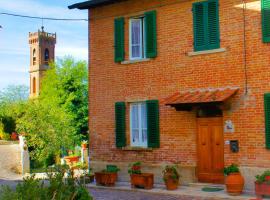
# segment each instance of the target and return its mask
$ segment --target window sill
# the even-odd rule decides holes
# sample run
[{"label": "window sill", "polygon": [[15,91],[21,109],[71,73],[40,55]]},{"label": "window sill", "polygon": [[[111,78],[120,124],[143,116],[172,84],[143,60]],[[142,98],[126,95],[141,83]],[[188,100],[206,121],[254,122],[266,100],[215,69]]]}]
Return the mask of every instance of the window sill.
[{"label": "window sill", "polygon": [[144,62],[150,61],[150,58],[146,58],[142,59],[134,60],[122,61],[121,64],[131,64],[135,63]]},{"label": "window sill", "polygon": [[193,56],[202,55],[206,54],[219,53],[227,51],[226,48],[217,48],[219,49],[206,50],[202,51],[188,52],[188,56]]},{"label": "window sill", "polygon": [[122,150],[127,151],[153,151],[153,149],[152,148],[144,147],[134,147],[128,146],[130,147],[123,147]]}]

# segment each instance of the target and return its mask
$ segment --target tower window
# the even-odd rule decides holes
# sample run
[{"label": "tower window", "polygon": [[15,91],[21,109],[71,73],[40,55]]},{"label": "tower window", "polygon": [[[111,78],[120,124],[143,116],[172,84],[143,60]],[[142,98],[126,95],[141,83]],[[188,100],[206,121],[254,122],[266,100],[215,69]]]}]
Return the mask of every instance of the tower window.
[{"label": "tower window", "polygon": [[46,47],[45,51],[44,55],[45,53],[44,57],[45,63],[48,64],[49,58],[49,51]]},{"label": "tower window", "polygon": [[36,50],[34,48],[33,53],[33,65],[37,64],[36,63]]},{"label": "tower window", "polygon": [[36,92],[36,78],[34,76],[33,81],[32,93],[35,94]]}]

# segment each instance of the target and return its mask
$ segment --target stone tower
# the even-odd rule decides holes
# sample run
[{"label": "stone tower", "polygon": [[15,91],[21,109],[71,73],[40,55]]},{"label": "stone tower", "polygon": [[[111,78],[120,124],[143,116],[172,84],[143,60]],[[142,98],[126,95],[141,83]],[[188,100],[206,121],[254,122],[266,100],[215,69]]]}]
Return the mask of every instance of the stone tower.
[{"label": "stone tower", "polygon": [[49,67],[49,65],[48,65],[50,61],[54,61],[55,55],[56,33],[48,33],[44,31],[44,27],[42,26],[41,30],[38,30],[38,32],[32,33],[29,32],[30,57],[30,71],[29,69],[30,77],[30,98],[36,97],[39,95],[41,86],[41,80],[44,73]]}]

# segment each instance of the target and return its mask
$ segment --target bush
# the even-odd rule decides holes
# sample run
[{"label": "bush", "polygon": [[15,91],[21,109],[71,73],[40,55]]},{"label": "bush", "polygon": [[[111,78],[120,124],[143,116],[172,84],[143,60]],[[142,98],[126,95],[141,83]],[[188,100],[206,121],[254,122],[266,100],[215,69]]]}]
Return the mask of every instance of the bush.
[{"label": "bush", "polygon": [[240,172],[238,165],[234,164],[232,164],[229,166],[224,168],[224,174],[227,176],[231,174],[232,173],[236,173]]},{"label": "bush", "polygon": [[[24,200],[53,200],[51,199],[60,200],[65,200],[69,199],[78,200],[92,200],[92,198],[85,186],[85,185],[81,184],[79,180],[73,177],[73,172],[68,169],[61,167],[55,167],[56,173],[48,173],[48,179],[49,183],[45,185],[44,181],[41,181],[32,176],[24,179],[22,183],[18,183],[14,192],[9,186],[5,186],[0,189],[0,200],[19,200],[17,199]],[[65,174],[68,174],[66,178]]]}]

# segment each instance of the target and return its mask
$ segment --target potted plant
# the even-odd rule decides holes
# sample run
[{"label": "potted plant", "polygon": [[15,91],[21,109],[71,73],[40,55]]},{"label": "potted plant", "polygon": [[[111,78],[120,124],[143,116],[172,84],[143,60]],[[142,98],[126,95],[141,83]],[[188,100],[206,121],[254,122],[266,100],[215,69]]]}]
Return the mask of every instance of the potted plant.
[{"label": "potted plant", "polygon": [[120,169],[115,165],[107,165],[105,169],[100,172],[95,172],[95,176],[96,182],[97,185],[110,186],[114,186],[116,181],[117,181],[117,173]]},{"label": "potted plant", "polygon": [[163,171],[162,170],[163,175],[163,179],[165,183],[167,190],[174,190],[178,188],[180,175],[179,174],[177,170],[177,167],[174,165],[167,165]]},{"label": "potted plant", "polygon": [[64,158],[66,162],[66,164],[70,166],[70,167],[74,165],[78,162],[79,162],[80,155],[79,152],[72,153],[74,152],[69,150],[68,152],[68,156],[65,156]]},{"label": "potted plant", "polygon": [[242,193],[244,185],[244,179],[240,172],[239,168],[236,164],[232,164],[229,166],[224,168],[224,173],[226,177],[226,182],[225,180],[226,187],[228,194],[233,195],[239,195]]},{"label": "potted plant", "polygon": [[147,189],[152,189],[153,187],[154,179],[154,175],[151,173],[142,173],[141,170],[141,162],[136,162],[131,164],[129,169],[128,172],[130,175],[131,187],[133,188],[135,187]]},{"label": "potted plant", "polygon": [[83,140],[81,144],[82,149],[87,149],[88,141],[87,140]]},{"label": "potted plant", "polygon": [[255,192],[257,196],[261,198],[266,195],[269,196],[270,196],[270,170],[268,170],[266,171],[260,175],[258,175],[256,176],[255,187]]}]

